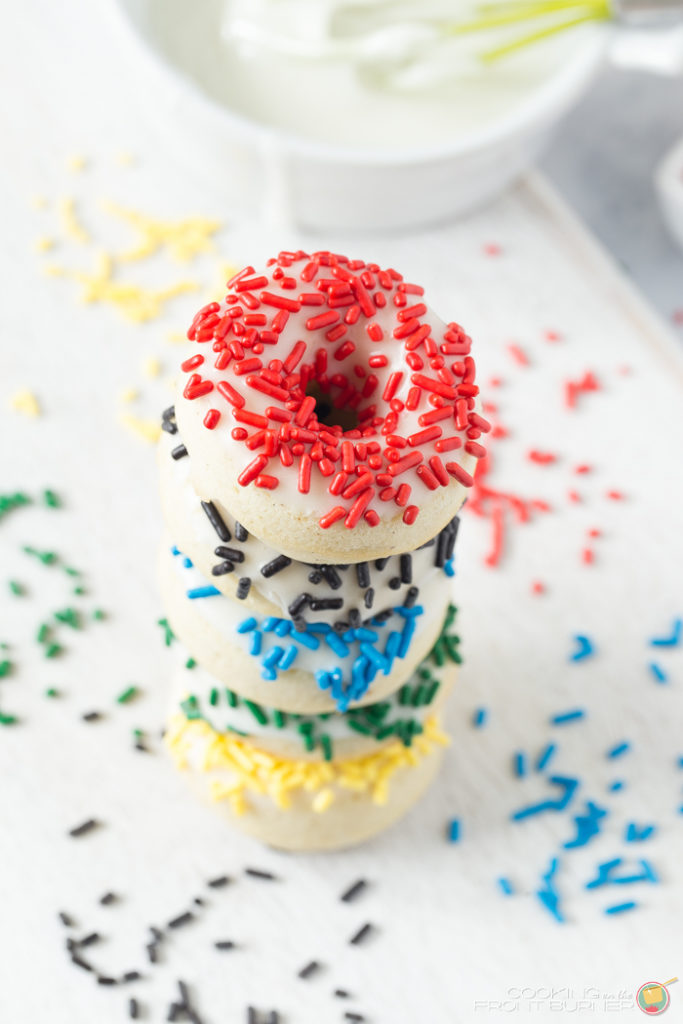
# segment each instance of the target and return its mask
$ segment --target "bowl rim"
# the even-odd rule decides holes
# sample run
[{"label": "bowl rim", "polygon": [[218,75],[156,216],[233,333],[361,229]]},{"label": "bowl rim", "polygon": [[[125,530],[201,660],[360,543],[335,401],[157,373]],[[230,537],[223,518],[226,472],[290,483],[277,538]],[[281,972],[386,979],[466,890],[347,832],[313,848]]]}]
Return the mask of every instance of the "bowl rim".
[{"label": "bowl rim", "polygon": [[583,39],[574,59],[535,90],[511,112],[481,129],[470,133],[446,145],[427,146],[416,150],[367,150],[317,141],[246,117],[213,97],[188,73],[163,55],[136,21],[126,0],[109,0],[110,9],[149,67],[154,67],[172,81],[177,89],[182,90],[217,123],[240,130],[258,144],[272,149],[277,145],[280,151],[325,163],[378,168],[417,165],[448,160],[473,154],[521,133],[535,123],[551,121],[561,116],[589,83],[604,60],[612,31],[604,22],[580,26],[579,32]]}]

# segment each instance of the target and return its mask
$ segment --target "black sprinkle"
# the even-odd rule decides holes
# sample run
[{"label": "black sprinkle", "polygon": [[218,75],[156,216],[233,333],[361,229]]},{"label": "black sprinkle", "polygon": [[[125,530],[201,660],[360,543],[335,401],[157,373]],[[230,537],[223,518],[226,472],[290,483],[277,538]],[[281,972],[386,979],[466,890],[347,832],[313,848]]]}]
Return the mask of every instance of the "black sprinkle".
[{"label": "black sprinkle", "polygon": [[212,567],[211,571],[213,576],[221,576],[234,571],[234,564],[230,561],[227,560]]},{"label": "black sprinkle", "polygon": [[195,905],[199,906],[201,907],[205,905],[205,901],[200,897],[195,897],[193,901]]},{"label": "black sprinkle", "polygon": [[248,540],[249,534],[245,527],[237,521],[235,521],[234,526],[235,536],[236,540],[242,543],[246,542]]},{"label": "black sprinkle", "polygon": [[96,932],[92,932],[84,937],[83,939],[78,940],[77,944],[82,948],[85,948],[96,943],[101,940],[101,936]]},{"label": "black sprinkle", "polygon": [[412,581],[412,557],[410,553],[405,553],[400,555],[399,563],[400,567],[400,574],[401,582],[405,584],[410,584]]},{"label": "black sprinkle", "polygon": [[70,915],[65,912],[59,910],[58,915],[59,919],[64,926],[69,928],[74,927],[75,923],[73,919]]},{"label": "black sprinkle", "polygon": [[343,598],[323,598],[321,599],[315,598],[310,599],[310,607],[312,611],[338,610],[343,607]]},{"label": "black sprinkle", "polygon": [[323,576],[322,572],[318,569],[314,569],[309,573],[308,578],[309,582],[315,585],[319,584],[322,580]]},{"label": "black sprinkle", "polygon": [[378,571],[382,571],[385,567],[389,561],[389,557],[384,557],[375,560],[375,566]]},{"label": "black sprinkle", "polygon": [[213,944],[217,950],[224,951],[231,950],[235,948],[235,943],[230,940],[218,940]]},{"label": "black sprinkle", "polygon": [[133,982],[141,979],[142,976],[140,972],[136,970],[132,970],[125,973],[122,977],[122,981],[126,983]]},{"label": "black sprinkle", "polygon": [[93,972],[94,969],[91,964],[81,957],[76,954],[71,956],[71,960],[73,964],[88,972]]},{"label": "black sprinkle", "polygon": [[151,753],[151,752],[141,739],[138,738],[134,744],[134,749],[140,752]]},{"label": "black sprinkle", "polygon": [[459,517],[456,516],[449,525],[448,541],[446,551],[446,558],[448,559],[452,557],[460,523]]},{"label": "black sprinkle", "polygon": [[170,406],[162,412],[162,429],[172,435],[177,433],[177,427],[175,419],[175,406]]},{"label": "black sprinkle", "polygon": [[419,589],[415,586],[411,586],[407,592],[403,602],[403,607],[408,608],[412,608],[416,601],[419,594]]},{"label": "black sprinkle", "polygon": [[335,633],[339,635],[343,634],[349,627],[349,623],[344,621],[333,622],[332,627]]},{"label": "black sprinkle", "polygon": [[333,994],[335,997],[344,999],[351,998],[350,994],[347,990],[341,989],[335,989]]},{"label": "black sprinkle", "polygon": [[89,819],[68,831],[69,836],[76,838],[78,838],[94,830],[99,826],[99,822],[94,819]]},{"label": "black sprinkle", "polygon": [[345,902],[351,902],[367,888],[368,884],[365,879],[359,879],[354,883],[341,895],[340,899]]},{"label": "black sprinkle", "polygon": [[118,984],[118,980],[116,978],[109,976],[98,976],[97,981],[98,984],[104,986],[114,986]]},{"label": "black sprinkle", "polygon": [[260,568],[260,572],[265,578],[269,578],[288,567],[291,563],[292,559],[285,555],[281,554]]},{"label": "black sprinkle", "polygon": [[222,545],[218,545],[215,549],[214,553],[220,558],[229,560],[235,562],[240,563],[244,561],[244,553],[240,550]]},{"label": "black sprinkle", "polygon": [[194,915],[192,911],[187,911],[168,922],[168,929],[176,929],[184,926],[194,920]]},{"label": "black sprinkle", "polygon": [[188,455],[188,452],[186,447],[183,443],[171,450],[171,455],[174,460],[178,460]]},{"label": "black sprinkle", "polygon": [[373,605],[374,601],[375,593],[374,588],[371,587],[366,590],[364,597],[364,604],[367,609],[371,609]]},{"label": "black sprinkle", "polygon": [[307,593],[302,592],[292,601],[288,607],[288,612],[293,619],[311,599],[311,595]]},{"label": "black sprinkle", "polygon": [[356,1012],[350,1011],[346,1011],[344,1014],[344,1018],[349,1021],[354,1022],[357,1024],[362,1024],[366,1019],[363,1015]]},{"label": "black sprinkle", "polygon": [[392,577],[389,581],[388,585],[390,589],[395,590],[399,589],[401,585],[401,581],[399,577]]},{"label": "black sprinkle", "polygon": [[94,710],[89,712],[84,713],[82,716],[83,721],[90,723],[98,721],[103,718],[103,714],[99,711]]},{"label": "black sprinkle", "polygon": [[299,978],[306,980],[315,974],[322,968],[318,961],[312,960],[297,972]]},{"label": "black sprinkle", "polygon": [[149,929],[152,935],[155,942],[159,942],[163,941],[164,937],[163,933],[160,929],[155,926],[149,926]]},{"label": "black sprinkle", "polygon": [[298,615],[293,618],[293,623],[294,627],[297,632],[305,632],[307,628],[306,620],[302,616]]},{"label": "black sprinkle", "polygon": [[169,420],[162,420],[162,430],[174,436],[178,431],[177,425]]},{"label": "black sprinkle", "polygon": [[332,590],[339,589],[342,585],[342,580],[334,566],[328,565],[322,565],[320,569],[326,581]]},{"label": "black sprinkle", "polygon": [[361,619],[360,612],[356,609],[350,609],[348,615],[349,623],[352,628],[358,628],[361,624]]},{"label": "black sprinkle", "polygon": [[443,568],[446,560],[446,553],[448,542],[448,537],[444,529],[438,536],[436,546],[435,561],[434,563],[437,568]]},{"label": "black sprinkle", "polygon": [[388,620],[392,616],[393,612],[391,609],[388,609],[380,613],[379,613],[373,617],[373,621],[379,624],[384,622]]},{"label": "black sprinkle", "polygon": [[104,906],[108,906],[117,901],[118,897],[115,893],[111,892],[107,892],[99,899],[99,903]]},{"label": "black sprinkle", "polygon": [[158,948],[156,943],[151,943],[146,946],[146,949],[150,963],[155,964],[159,963],[158,956]]},{"label": "black sprinkle", "polygon": [[199,1015],[192,1003],[189,990],[187,984],[181,980],[178,980],[178,986],[181,998],[180,1007],[192,1024],[201,1024],[201,1020]]},{"label": "black sprinkle", "polygon": [[201,505],[211,524],[218,536],[220,540],[227,544],[231,539],[231,534],[229,530],[215,506],[213,502],[209,501],[201,501]]},{"label": "black sprinkle", "polygon": [[138,1001],[134,998],[130,998],[128,1005],[128,1012],[129,1018],[134,1019],[139,1019],[139,1006]]},{"label": "black sprinkle", "polygon": [[222,888],[226,886],[230,883],[231,879],[225,875],[215,877],[207,882],[208,887],[215,889]]},{"label": "black sprinkle", "polygon": [[349,941],[350,944],[358,945],[362,943],[370,933],[374,930],[374,926],[370,923],[366,923],[353,935]]},{"label": "black sprinkle", "polygon": [[162,420],[171,420],[175,418],[175,406],[171,405],[165,409],[162,413]]},{"label": "black sprinkle", "polygon": [[266,1019],[265,1024],[280,1024],[280,1016],[277,1010],[271,1010]]},{"label": "black sprinkle", "polygon": [[248,867],[245,870],[245,874],[252,877],[264,880],[277,880],[277,876],[269,872],[259,869]]},{"label": "black sprinkle", "polygon": [[248,1024],[258,1024],[257,1017],[257,1013],[254,1007],[248,1005],[247,1010],[247,1020]]},{"label": "black sprinkle", "polygon": [[180,1004],[173,1002],[169,1007],[167,1015],[167,1021],[174,1022],[178,1020],[180,1015],[185,1013],[185,1008]]},{"label": "black sprinkle", "polygon": [[369,588],[371,580],[368,562],[360,562],[356,564],[356,571],[358,586],[363,589]]},{"label": "black sprinkle", "polygon": [[236,591],[236,597],[240,600],[244,600],[247,596],[250,590],[251,584],[251,578],[247,577],[243,577],[239,579]]}]

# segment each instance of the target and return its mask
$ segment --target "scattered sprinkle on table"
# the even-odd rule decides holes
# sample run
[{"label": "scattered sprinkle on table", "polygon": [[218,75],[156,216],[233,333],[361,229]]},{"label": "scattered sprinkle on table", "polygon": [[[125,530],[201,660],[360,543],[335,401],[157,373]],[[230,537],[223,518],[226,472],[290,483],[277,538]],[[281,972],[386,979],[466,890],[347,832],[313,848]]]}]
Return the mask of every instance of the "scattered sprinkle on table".
[{"label": "scattered sprinkle on table", "polygon": [[101,827],[101,823],[95,819],[90,818],[80,824],[69,830],[69,836],[76,838],[79,838]]}]

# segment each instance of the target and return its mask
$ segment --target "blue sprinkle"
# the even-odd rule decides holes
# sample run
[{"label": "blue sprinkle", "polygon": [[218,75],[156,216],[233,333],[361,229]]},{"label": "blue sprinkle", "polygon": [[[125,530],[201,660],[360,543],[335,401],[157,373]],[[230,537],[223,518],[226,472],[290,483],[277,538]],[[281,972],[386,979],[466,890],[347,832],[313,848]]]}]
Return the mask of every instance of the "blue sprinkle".
[{"label": "blue sprinkle", "polygon": [[326,623],[310,623],[307,627],[306,633],[311,634],[318,633],[323,634],[328,634],[331,630],[331,626]]},{"label": "blue sprinkle", "polygon": [[445,562],[443,569],[445,573],[448,577],[455,577],[454,559],[452,558]]},{"label": "blue sprinkle", "polygon": [[219,595],[220,591],[215,587],[211,585],[201,586],[202,587],[193,588],[187,591],[187,598],[194,599]]},{"label": "blue sprinkle", "polygon": [[607,758],[612,759],[619,757],[630,750],[630,744],[628,741],[624,741],[609,749],[606,754]]},{"label": "blue sprinkle", "polygon": [[540,754],[536,763],[536,771],[543,771],[552,758],[556,750],[556,745],[550,742]]},{"label": "blue sprinkle", "polygon": [[621,790],[624,786],[623,780],[616,780],[607,787],[610,792],[617,792]]},{"label": "blue sprinkle", "polygon": [[575,635],[574,639],[577,645],[577,649],[570,656],[569,660],[575,662],[582,660],[594,654],[596,650],[588,637],[583,635]]},{"label": "blue sprinkle", "polygon": [[407,608],[402,606],[396,607],[393,611],[397,614],[406,619],[412,619],[424,614],[424,607],[420,605],[417,605],[411,608]]},{"label": "blue sprinkle", "polygon": [[448,828],[448,838],[450,842],[454,843],[460,840],[461,831],[459,819],[455,818],[450,821]]},{"label": "blue sprinkle", "polygon": [[315,674],[316,681],[320,689],[324,690],[329,688],[332,684],[332,678],[329,672],[322,670],[317,670]]},{"label": "blue sprinkle", "polygon": [[264,657],[262,663],[265,668],[272,670],[284,653],[284,649],[282,647],[275,645]]},{"label": "blue sprinkle", "polygon": [[534,805],[529,805],[515,812],[511,816],[512,821],[518,821],[537,814],[552,810],[564,810],[569,804],[579,785],[578,779],[559,776],[553,776],[548,780],[553,784],[561,787],[563,791],[560,797],[555,800],[546,800]]},{"label": "blue sprinkle", "polygon": [[659,683],[666,683],[668,680],[668,674],[656,663],[653,662],[648,664],[648,667],[655,680]]},{"label": "blue sprinkle", "polygon": [[677,761],[677,765],[679,768],[683,768],[683,756],[679,756]]},{"label": "blue sprinkle", "polygon": [[413,619],[408,619],[403,629],[397,653],[398,657],[403,658],[407,655],[415,630],[415,623]]},{"label": "blue sprinkle", "polygon": [[285,670],[292,666],[298,655],[298,649],[293,643],[284,651],[277,664],[278,669]]},{"label": "blue sprinkle", "polygon": [[550,718],[550,723],[553,725],[562,725],[585,717],[585,711],[581,709],[574,709],[572,710],[555,715]]},{"label": "blue sprinkle", "polygon": [[645,881],[655,883],[659,883],[659,878],[651,864],[643,858],[640,862],[643,871],[639,874],[610,878],[611,881],[618,884],[630,884]]},{"label": "blue sprinkle", "polygon": [[355,633],[354,629],[350,628],[341,635],[341,639],[345,642],[349,644],[354,642],[355,637]]},{"label": "blue sprinkle", "polygon": [[526,756],[523,752],[517,752],[514,756],[514,760],[513,765],[516,776],[521,778],[526,776],[527,773]]},{"label": "blue sprinkle", "polygon": [[393,630],[389,635],[385,648],[384,654],[387,659],[391,668],[393,661],[396,656],[401,639],[401,634]]},{"label": "blue sprinkle", "polygon": [[483,727],[486,721],[487,717],[487,710],[484,708],[477,708],[473,714],[472,723],[475,728]]},{"label": "blue sprinkle", "polygon": [[275,628],[274,632],[278,637],[283,638],[289,634],[291,630],[292,625],[289,621],[285,619],[281,619]]},{"label": "blue sprinkle", "polygon": [[378,639],[379,635],[378,633],[364,627],[355,629],[355,640],[373,643]]},{"label": "blue sprinkle", "polygon": [[679,645],[683,632],[683,619],[679,618],[674,620],[671,632],[668,636],[653,638],[649,641],[651,646],[662,647],[675,647]]},{"label": "blue sprinkle", "polygon": [[599,822],[608,814],[607,810],[594,803],[593,801],[586,800],[586,813],[583,815],[577,815],[574,819],[577,829],[577,833],[575,838],[563,844],[565,849],[571,849],[584,846],[596,835],[600,832],[600,826]]},{"label": "blue sprinkle", "polygon": [[514,889],[510,881],[506,877],[502,877],[497,880],[499,886],[501,890],[504,895],[511,895],[514,893]]},{"label": "blue sprinkle", "polygon": [[365,670],[368,664],[368,660],[361,654],[354,661],[352,665],[351,681],[354,697],[362,695],[359,691],[365,692],[366,687]]},{"label": "blue sprinkle", "polygon": [[183,562],[184,566],[184,567],[189,569],[193,567],[193,563],[189,557],[185,557]]},{"label": "blue sprinkle", "polygon": [[594,889],[603,886],[612,880],[611,876],[615,868],[619,867],[623,862],[622,858],[618,857],[608,861],[598,864],[598,876],[585,884],[585,889]]},{"label": "blue sprinkle", "polygon": [[251,617],[244,620],[238,624],[237,629],[237,633],[243,634],[251,631],[257,628],[257,621],[255,617]]},{"label": "blue sprinkle", "polygon": [[371,644],[363,643],[360,646],[361,653],[379,669],[386,672],[388,665],[387,659]]},{"label": "blue sprinkle", "polygon": [[171,550],[172,554],[175,556],[179,555],[181,553],[179,549],[176,545],[172,545]]},{"label": "blue sprinkle", "polygon": [[325,635],[325,640],[331,650],[341,658],[346,658],[349,654],[349,649],[343,641],[334,631],[331,631]]},{"label": "blue sprinkle", "polygon": [[542,903],[558,922],[564,922],[564,917],[560,908],[560,895],[554,885],[553,880],[559,866],[559,862],[557,858],[553,858],[546,873],[542,875],[542,879],[545,884],[542,888],[537,891],[536,895]]},{"label": "blue sprinkle", "polygon": [[628,911],[637,907],[637,902],[632,901],[622,903],[610,906],[605,908],[605,914],[612,915]]},{"label": "blue sprinkle", "polygon": [[259,656],[262,648],[262,634],[258,631],[254,631],[251,636],[250,653],[253,656]]},{"label": "blue sprinkle", "polygon": [[308,632],[295,632],[292,636],[295,641],[310,650],[316,650],[320,647],[320,642],[318,638]]},{"label": "blue sprinkle", "polygon": [[278,624],[281,620],[278,618],[273,616],[269,616],[263,619],[261,626],[262,632],[273,632]]},{"label": "blue sprinkle", "polygon": [[277,671],[273,668],[263,667],[261,673],[262,678],[267,681],[275,681],[277,677]]},{"label": "blue sprinkle", "polygon": [[652,824],[640,826],[633,822],[627,825],[625,836],[626,842],[634,842],[645,841],[653,835],[656,831],[656,826]]},{"label": "blue sprinkle", "polygon": [[559,867],[559,859],[556,857],[552,857],[547,872],[542,876],[543,880],[549,882],[554,876],[556,874]]}]

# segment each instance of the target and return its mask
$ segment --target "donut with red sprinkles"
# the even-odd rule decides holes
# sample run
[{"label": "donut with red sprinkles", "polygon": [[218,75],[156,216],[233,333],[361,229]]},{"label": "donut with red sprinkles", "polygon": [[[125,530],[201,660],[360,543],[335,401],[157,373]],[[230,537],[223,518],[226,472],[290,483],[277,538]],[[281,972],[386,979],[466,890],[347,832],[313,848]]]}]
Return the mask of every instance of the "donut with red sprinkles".
[{"label": "donut with red sprinkles", "polygon": [[471,340],[459,323],[442,321],[425,302],[423,287],[405,281],[396,270],[326,252],[307,253],[283,251],[260,272],[249,266],[228,281],[226,299],[200,308],[187,331],[194,348],[184,361],[176,414],[193,466],[193,481],[199,495],[208,495],[258,536],[291,557],[316,561],[352,561],[413,549],[431,538],[451,520],[471,488],[477,463],[486,453],[480,439],[491,428],[480,412]]}]

